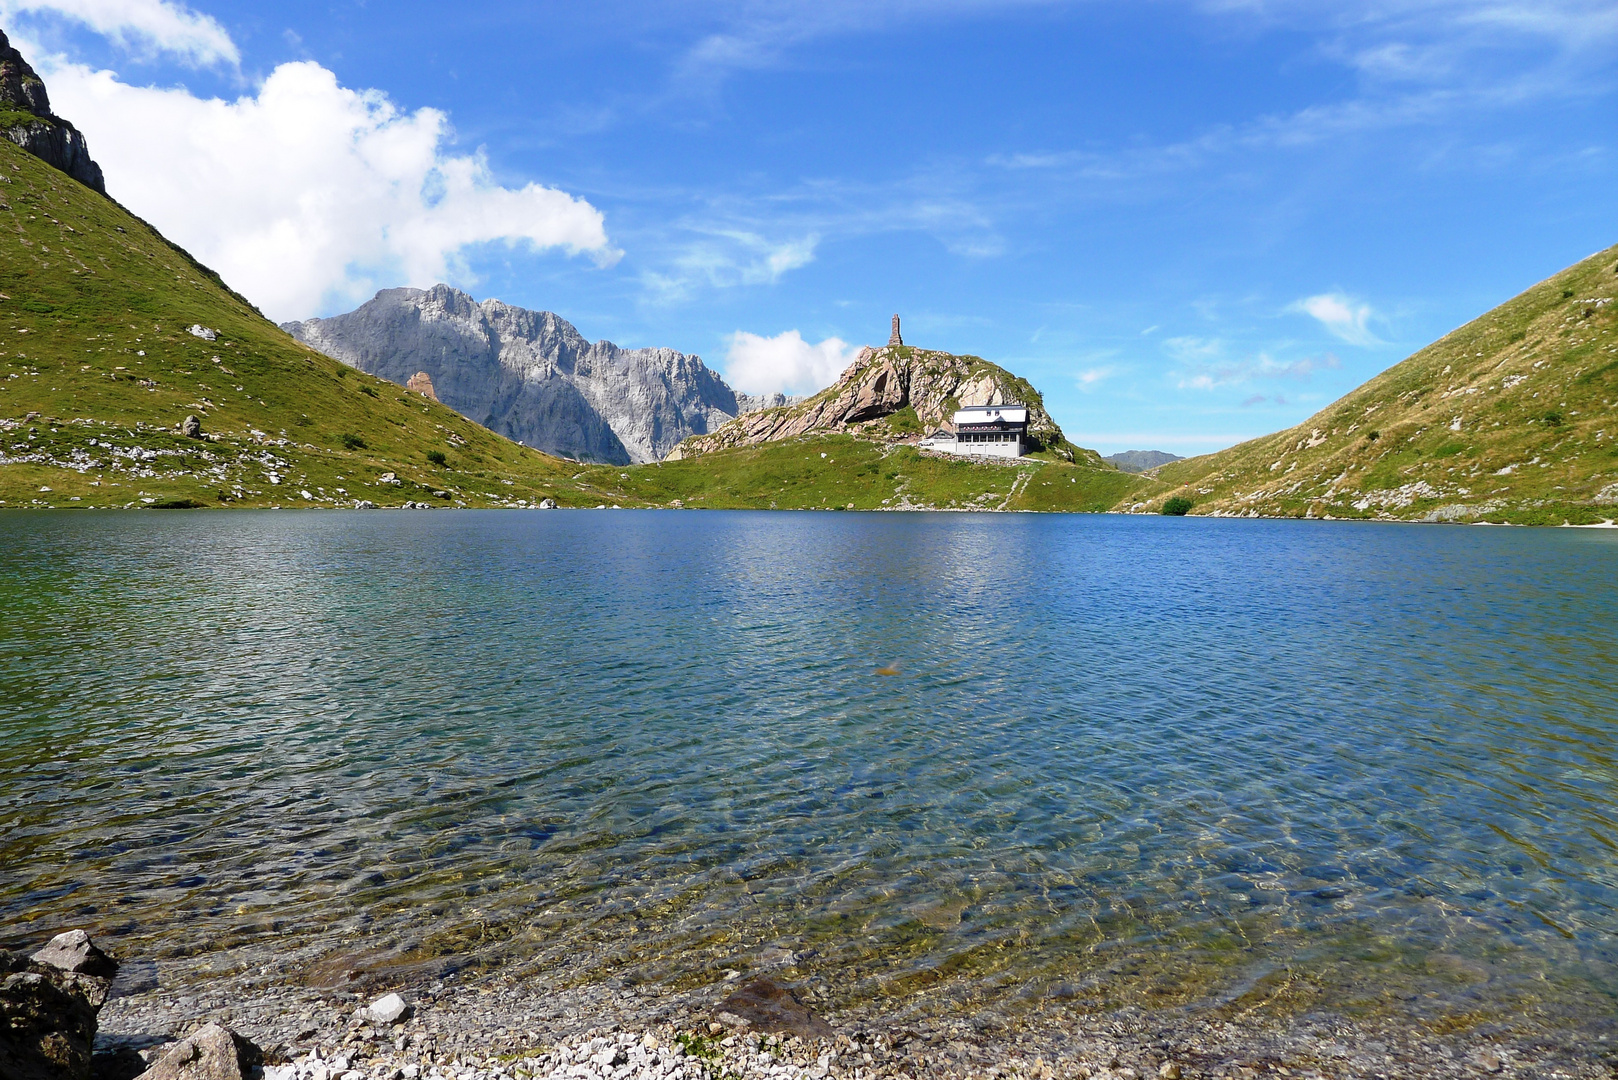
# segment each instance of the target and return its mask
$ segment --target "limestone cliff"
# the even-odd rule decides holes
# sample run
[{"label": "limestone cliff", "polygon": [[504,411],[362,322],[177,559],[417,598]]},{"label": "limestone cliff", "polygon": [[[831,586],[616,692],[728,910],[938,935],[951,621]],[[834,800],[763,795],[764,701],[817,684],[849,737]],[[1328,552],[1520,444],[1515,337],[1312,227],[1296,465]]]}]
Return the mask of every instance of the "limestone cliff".
[{"label": "limestone cliff", "polygon": [[[961,406],[1019,403],[1029,407],[1030,439],[1036,449],[1052,450],[1071,461],[1077,453],[1093,457],[1093,452],[1072,447],[1044,408],[1041,395],[1026,381],[980,358],[891,344],[880,349],[865,348],[834,385],[803,401],[743,415],[712,433],[689,438],[668,456],[672,459],[686,458],[717,450],[786,439],[821,431],[863,431],[886,437],[896,434],[917,436],[949,425],[953,412]],[[904,432],[896,428],[893,420],[905,409],[912,409],[920,426]]]},{"label": "limestone cliff", "polygon": [[84,137],[71,122],[52,114],[44,82],[0,31],[0,132],[12,142],[101,194],[106,194],[101,167],[90,157]]},{"label": "limestone cliff", "polygon": [[387,289],[353,312],[329,318],[283,324],[294,337],[349,365],[402,385],[425,382],[441,402],[498,433],[544,451],[583,460],[620,464],[660,460],[685,438],[724,425],[744,410],[737,394],[697,357],[666,348],[623,349],[608,341],[588,342],[571,324],[553,313],[532,311],[493,300],[479,301],[444,284],[428,289]]}]

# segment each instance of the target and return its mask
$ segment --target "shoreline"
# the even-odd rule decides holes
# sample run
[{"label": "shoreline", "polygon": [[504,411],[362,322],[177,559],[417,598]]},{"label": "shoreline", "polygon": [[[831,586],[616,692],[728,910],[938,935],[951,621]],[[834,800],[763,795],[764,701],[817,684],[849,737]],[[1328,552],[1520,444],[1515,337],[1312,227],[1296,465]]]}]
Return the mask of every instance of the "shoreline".
[{"label": "shoreline", "polygon": [[[566,987],[546,977],[517,978],[497,973],[462,980],[454,977],[403,985],[380,982],[360,992],[252,984],[240,976],[216,978],[199,987],[149,987],[115,995],[101,1011],[98,1051],[134,1048],[154,1063],[169,1043],[212,1021],[253,1039],[265,1052],[266,1080],[516,1080],[526,1077],[681,1078],[762,1078],[876,1080],[930,1077],[1084,1078],[1088,1080],[1297,1077],[1385,1080],[1414,1077],[1611,1077],[1618,1026],[1570,1025],[1539,1030],[1496,1024],[1446,1031],[1425,1030],[1413,1017],[1361,1020],[1321,1013],[1270,1020],[1255,1008],[1242,1017],[1220,1019],[1191,1008],[1153,1012],[1131,1007],[1097,1014],[1057,1007],[1019,1017],[931,1015],[922,998],[827,1012],[828,1037],[777,1032],[726,1011],[725,998],[742,980],[685,992],[609,981]],[[391,1026],[358,1018],[360,1009],[389,992],[399,992],[411,1009]]]}]

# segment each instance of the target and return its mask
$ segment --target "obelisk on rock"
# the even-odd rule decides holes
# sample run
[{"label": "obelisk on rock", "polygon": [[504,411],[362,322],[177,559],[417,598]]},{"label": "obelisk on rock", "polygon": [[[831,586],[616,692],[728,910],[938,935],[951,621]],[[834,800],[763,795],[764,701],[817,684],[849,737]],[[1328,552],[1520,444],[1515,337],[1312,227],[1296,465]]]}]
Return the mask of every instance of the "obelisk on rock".
[{"label": "obelisk on rock", "polygon": [[900,331],[900,317],[897,313],[892,316],[892,327],[888,346],[902,346],[903,343]]}]

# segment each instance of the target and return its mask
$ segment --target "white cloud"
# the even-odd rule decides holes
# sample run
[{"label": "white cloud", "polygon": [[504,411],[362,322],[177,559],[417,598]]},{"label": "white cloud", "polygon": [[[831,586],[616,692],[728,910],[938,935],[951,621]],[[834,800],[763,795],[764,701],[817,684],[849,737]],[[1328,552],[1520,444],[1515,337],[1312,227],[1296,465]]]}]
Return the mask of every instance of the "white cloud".
[{"label": "white cloud", "polygon": [[213,18],[167,0],[0,0],[0,15],[9,27],[18,16],[54,16],[85,25],[130,52],[141,54],[166,54],[201,67],[217,64],[239,65],[240,53],[224,27]]},{"label": "white cloud", "polygon": [[859,349],[833,337],[816,344],[807,343],[796,329],[768,338],[739,330],[731,336],[725,366],[725,380],[737,390],[754,394],[781,392],[796,394],[812,393],[830,385],[855,359]]},{"label": "white cloud", "polygon": [[1357,303],[1341,293],[1328,293],[1305,298],[1294,303],[1287,310],[1305,313],[1316,319],[1333,335],[1349,343],[1364,346],[1383,344],[1368,328],[1368,323],[1376,314],[1368,304]]},{"label": "white cloud", "polygon": [[332,72],[311,61],[278,66],[254,94],[232,101],[198,98],[184,88],[137,87],[121,82],[116,74],[54,59],[40,65],[51,87],[53,106],[80,126],[106,174],[109,191],[277,319],[303,318],[355,304],[383,285],[473,284],[464,256],[468,246],[498,241],[538,249],[558,248],[608,265],[620,255],[609,244],[602,214],[586,201],[534,183],[513,189],[498,184],[482,156],[449,153],[447,116],[435,109],[402,112],[381,91],[345,89]]}]

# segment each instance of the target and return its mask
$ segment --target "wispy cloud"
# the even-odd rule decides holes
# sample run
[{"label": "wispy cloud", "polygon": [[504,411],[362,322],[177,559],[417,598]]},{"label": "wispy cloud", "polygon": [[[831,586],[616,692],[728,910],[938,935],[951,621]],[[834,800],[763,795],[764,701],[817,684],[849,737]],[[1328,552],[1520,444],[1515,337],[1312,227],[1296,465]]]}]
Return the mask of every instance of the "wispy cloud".
[{"label": "wispy cloud", "polygon": [[1116,375],[1120,369],[1114,365],[1102,365],[1086,368],[1077,373],[1075,377],[1075,382],[1080,391],[1089,392],[1097,388],[1100,384]]},{"label": "wispy cloud", "polygon": [[1318,370],[1339,368],[1340,362],[1336,356],[1330,354],[1320,357],[1308,357],[1293,361],[1280,361],[1261,351],[1255,355],[1225,362],[1194,362],[1178,375],[1176,384],[1179,389],[1211,390],[1245,384],[1257,380],[1307,380]]},{"label": "wispy cloud", "polygon": [[686,300],[702,287],[718,289],[776,283],[784,275],[813,261],[819,237],[813,234],[773,241],[757,233],[734,229],[713,228],[700,231],[700,235],[682,248],[663,269],[648,270],[642,277],[650,295],[657,302],[668,303]]},{"label": "wispy cloud", "polygon": [[1307,314],[1322,324],[1331,334],[1348,343],[1360,346],[1372,346],[1384,344],[1369,328],[1369,322],[1377,316],[1371,305],[1354,300],[1338,291],[1304,298],[1290,305],[1286,310]]}]

